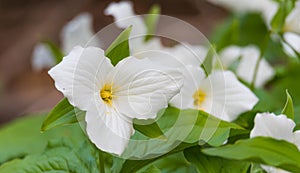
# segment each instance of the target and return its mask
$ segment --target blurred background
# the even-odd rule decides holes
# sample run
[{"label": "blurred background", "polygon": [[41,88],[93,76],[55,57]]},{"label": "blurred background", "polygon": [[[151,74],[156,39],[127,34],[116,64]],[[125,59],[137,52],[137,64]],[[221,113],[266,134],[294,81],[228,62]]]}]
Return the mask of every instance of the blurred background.
[{"label": "blurred background", "polygon": [[[0,83],[0,125],[8,122],[18,117],[24,116],[35,113],[49,111],[63,96],[54,87],[53,81],[48,75],[46,70],[39,72],[33,71],[31,64],[32,52],[35,45],[40,41],[44,39],[50,40],[60,46],[59,38],[59,34],[63,26],[74,17],[82,12],[89,12],[93,17],[93,30],[98,31],[103,27],[113,22],[112,16],[105,16],[103,12],[107,5],[114,1],[102,0],[0,0]],[[214,6],[203,0],[132,0],[137,14],[145,14],[153,4],[159,4],[161,7],[161,13],[167,15],[179,18],[191,24],[197,28],[208,38],[213,29],[223,20],[228,16],[228,12],[221,8]],[[186,34],[179,32],[177,34]]]}]

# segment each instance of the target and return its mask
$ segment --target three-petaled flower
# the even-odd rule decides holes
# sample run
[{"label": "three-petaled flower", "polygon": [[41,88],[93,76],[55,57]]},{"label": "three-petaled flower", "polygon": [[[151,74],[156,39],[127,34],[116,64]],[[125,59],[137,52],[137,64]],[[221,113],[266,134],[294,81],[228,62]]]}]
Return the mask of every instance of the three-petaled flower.
[{"label": "three-petaled flower", "polygon": [[232,121],[236,119],[238,115],[248,110],[252,109],[254,105],[258,102],[258,98],[248,88],[238,81],[236,77],[232,72],[228,71],[213,71],[207,78],[203,69],[199,67],[195,66],[187,66],[183,72],[185,79],[183,86],[179,94],[174,97],[170,102],[173,105],[179,108],[184,109],[190,108],[202,110],[207,112],[223,120]]},{"label": "three-petaled flower", "polygon": [[[288,142],[293,143],[300,149],[300,130],[294,131],[296,132],[293,131],[296,125],[293,120],[290,119],[286,117],[287,116],[282,114],[277,116],[273,113],[259,113],[255,115],[254,126],[250,134],[251,138],[259,136],[271,137],[276,139],[288,141]],[[274,173],[276,172],[287,173],[289,172],[274,167],[262,165],[262,168],[268,172],[269,173]]]},{"label": "three-petaled flower", "polygon": [[114,67],[105,55],[103,50],[99,48],[93,47],[81,48],[83,47],[75,47],[63,60],[61,63],[54,67],[49,72],[50,76],[54,79],[56,88],[64,94],[72,105],[82,110],[86,111],[86,121],[87,125],[86,130],[91,141],[100,149],[114,154],[121,155],[125,149],[131,136],[134,132],[132,119],[152,119],[156,117],[158,111],[167,106],[170,99],[179,92],[183,82],[181,73],[177,70],[158,66],[146,58],[140,59],[133,57],[128,57],[122,60]]}]

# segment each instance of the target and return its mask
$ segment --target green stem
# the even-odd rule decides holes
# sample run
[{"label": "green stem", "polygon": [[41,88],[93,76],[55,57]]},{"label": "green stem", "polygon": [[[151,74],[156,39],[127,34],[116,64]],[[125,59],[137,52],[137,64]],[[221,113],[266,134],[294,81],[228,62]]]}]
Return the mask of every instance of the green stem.
[{"label": "green stem", "polygon": [[105,173],[104,161],[104,157],[102,152],[103,151],[99,150],[99,167],[100,173]]},{"label": "green stem", "polygon": [[268,45],[269,39],[270,41],[271,33],[272,33],[270,30],[263,40],[263,42],[260,53],[260,57],[258,59],[256,63],[253,77],[250,87],[252,91],[255,89],[255,83],[257,78],[258,68],[259,70],[259,65],[263,57],[265,51]]}]

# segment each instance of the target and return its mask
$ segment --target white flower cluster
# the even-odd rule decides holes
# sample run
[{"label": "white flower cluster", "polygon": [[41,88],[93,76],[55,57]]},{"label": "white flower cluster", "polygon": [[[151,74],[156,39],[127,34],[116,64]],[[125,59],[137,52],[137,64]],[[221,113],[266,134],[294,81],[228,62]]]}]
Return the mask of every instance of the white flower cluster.
[{"label": "white flower cluster", "polygon": [[[181,109],[196,109],[205,111],[225,121],[233,121],[242,113],[252,109],[259,100],[248,87],[241,83],[233,72],[236,72],[238,77],[249,83],[253,81],[256,87],[261,87],[274,76],[274,72],[270,65],[263,59],[259,58],[260,54],[257,48],[253,46],[243,47],[232,46],[223,50],[219,56],[226,71],[214,68],[208,76],[201,66],[205,59],[208,49],[200,45],[192,45],[185,43],[171,47],[164,47],[158,38],[153,38],[146,42],[143,40],[146,33],[146,27],[142,18],[134,14],[131,2],[121,2],[119,3],[111,3],[105,11],[106,15],[113,15],[116,21],[116,25],[122,29],[132,25],[132,30],[129,41],[130,51],[131,56],[123,59],[115,67],[111,64],[110,59],[105,56],[104,50],[92,46],[84,48],[81,41],[67,41],[64,51],[69,52],[70,45],[79,45],[72,49],[68,55],[64,57],[62,62],[51,69],[49,73],[54,80],[56,88],[64,94],[72,105],[86,112],[87,133],[90,139],[99,149],[119,155],[123,153],[131,137],[134,133],[133,119],[155,119],[159,110],[166,108],[169,104]],[[270,115],[258,115],[255,121],[256,125],[251,133],[251,137],[264,135],[273,136],[259,130],[264,120],[258,120]],[[236,60],[240,61],[236,70],[231,71],[227,70]],[[91,32],[84,32],[84,38],[90,37]],[[291,137],[285,140],[293,142],[295,138]],[[256,63],[259,64],[255,79]],[[82,41],[87,39],[78,38]],[[67,39],[69,34],[65,34]]]}]

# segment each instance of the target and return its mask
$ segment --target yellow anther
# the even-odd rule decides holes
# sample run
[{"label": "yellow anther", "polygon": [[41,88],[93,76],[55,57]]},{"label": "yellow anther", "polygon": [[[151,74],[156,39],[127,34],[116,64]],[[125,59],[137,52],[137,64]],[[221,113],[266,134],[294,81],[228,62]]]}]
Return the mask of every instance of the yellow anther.
[{"label": "yellow anther", "polygon": [[206,98],[206,93],[200,89],[199,89],[193,94],[194,104],[197,108],[201,108],[200,107],[205,100]]},{"label": "yellow anther", "polygon": [[112,106],[112,100],[113,96],[112,91],[112,86],[107,84],[103,85],[105,86],[100,90],[100,96],[105,103],[111,106]]}]

